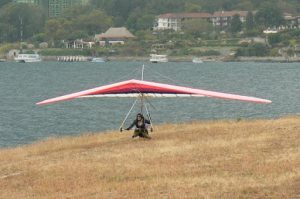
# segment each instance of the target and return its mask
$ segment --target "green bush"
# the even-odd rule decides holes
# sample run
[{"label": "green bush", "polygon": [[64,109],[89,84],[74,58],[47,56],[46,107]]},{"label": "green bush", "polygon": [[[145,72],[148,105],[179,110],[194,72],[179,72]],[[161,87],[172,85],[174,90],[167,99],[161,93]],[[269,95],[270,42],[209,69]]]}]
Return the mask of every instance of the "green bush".
[{"label": "green bush", "polygon": [[109,54],[109,49],[107,48],[100,47],[93,49],[93,54],[92,52],[93,56],[108,56]]},{"label": "green bush", "polygon": [[213,40],[208,40],[202,41],[202,44],[205,46],[238,46],[239,44],[238,45],[239,39],[237,38],[231,38],[229,39]]},{"label": "green bush", "polygon": [[15,49],[19,48],[19,45],[17,44],[0,44],[0,54],[4,54],[8,53],[11,49]]},{"label": "green bush", "polygon": [[23,53],[30,54],[35,54],[35,51],[31,50],[23,50]]},{"label": "green bush", "polygon": [[125,56],[142,56],[146,54],[145,50],[142,48],[138,46],[125,46],[127,47],[119,48],[119,54]]},{"label": "green bush", "polygon": [[237,51],[236,55],[239,56],[265,56],[269,55],[269,49],[264,44],[260,43],[253,43],[255,44],[250,44],[246,47],[241,47],[237,49]]},{"label": "green bush", "polygon": [[280,55],[278,51],[278,48],[273,48],[272,50],[271,48],[270,55],[271,56],[275,56],[273,57],[277,56],[281,56]]},{"label": "green bush", "polygon": [[34,35],[31,39],[32,42],[41,43],[41,42],[45,42],[46,40],[46,34],[44,33],[41,33]]},{"label": "green bush", "polygon": [[174,49],[171,51],[171,55],[174,56],[180,56],[194,54],[192,50],[187,48],[180,48],[178,49]]},{"label": "green bush", "polygon": [[268,37],[268,43],[273,46],[274,45],[280,43],[282,41],[282,37],[281,39],[280,34],[276,33],[277,34],[270,34]]},{"label": "green bush", "polygon": [[219,56],[221,53],[219,51],[213,50],[208,50],[206,51],[200,52],[199,56]]}]

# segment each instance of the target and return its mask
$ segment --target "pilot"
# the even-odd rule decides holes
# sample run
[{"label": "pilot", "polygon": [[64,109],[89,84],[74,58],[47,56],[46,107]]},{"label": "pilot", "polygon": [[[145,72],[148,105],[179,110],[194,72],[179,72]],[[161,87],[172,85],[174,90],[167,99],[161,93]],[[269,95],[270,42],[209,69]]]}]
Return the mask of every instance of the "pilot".
[{"label": "pilot", "polygon": [[149,135],[147,127],[149,126],[150,122],[149,120],[145,119],[143,115],[140,113],[138,113],[135,120],[133,122],[129,127],[124,130],[129,130],[135,126],[134,134],[133,134],[132,138],[134,138],[138,136],[141,137],[149,139],[151,139],[151,137]]}]

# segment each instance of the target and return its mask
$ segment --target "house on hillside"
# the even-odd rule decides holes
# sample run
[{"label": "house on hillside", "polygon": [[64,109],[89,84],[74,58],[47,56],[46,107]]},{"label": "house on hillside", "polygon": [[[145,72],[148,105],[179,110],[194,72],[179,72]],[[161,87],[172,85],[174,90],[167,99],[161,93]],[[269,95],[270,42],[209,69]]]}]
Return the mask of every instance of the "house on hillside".
[{"label": "house on hillside", "polygon": [[[219,28],[222,30],[226,29],[230,24],[230,22],[236,14],[239,18],[242,23],[246,22],[247,15],[249,14],[249,11],[217,11],[212,14],[208,13],[169,13],[158,15],[155,20],[153,30],[157,31],[162,30],[167,30],[182,31],[183,27],[183,21],[191,19],[202,19],[206,20],[211,23],[215,27]],[[288,13],[283,13],[283,17],[285,21],[285,24],[278,27],[270,27],[268,28],[274,30],[278,30],[291,29],[300,28],[300,16],[296,16]],[[254,16],[257,11],[253,11]]]},{"label": "house on hillside", "polygon": [[300,16],[296,16],[292,14],[288,13],[283,13],[283,17],[285,21],[285,25],[280,28],[283,29],[293,29],[300,28]]},{"label": "house on hillside", "polygon": [[231,19],[236,15],[238,15],[242,23],[246,22],[246,18],[248,14],[248,11],[217,11],[219,12],[214,12],[210,19],[214,27],[218,27],[222,29],[223,29],[229,26]]},{"label": "house on hillside", "polygon": [[159,15],[156,19],[155,26],[154,24],[153,30],[170,30],[179,31],[182,29],[182,25],[183,21],[191,19],[200,19],[209,20],[211,16],[211,14],[207,13],[167,13],[165,14]]},{"label": "house on hillside", "polygon": [[284,23],[279,26],[275,26],[269,27],[265,30],[264,29],[264,33],[268,34],[269,33],[276,33],[283,30],[288,30],[300,28],[300,16],[298,16],[288,13],[283,13],[283,15]]},{"label": "house on hillside", "polygon": [[212,14],[208,13],[168,13],[157,16],[155,24],[153,28],[155,30],[171,30],[178,31],[182,30],[182,27],[183,21],[191,19],[199,19],[206,20],[210,22],[211,22],[214,27],[220,27],[221,29],[226,28],[229,24],[234,15],[238,15],[239,16],[242,23],[246,22],[246,16],[248,15],[248,11],[219,11]]},{"label": "house on hillside", "polygon": [[101,34],[95,35],[95,40],[97,43],[98,41],[101,46],[108,45],[114,45],[119,44],[124,45],[127,40],[135,38],[135,36],[129,31],[124,27],[110,27],[106,32]]}]

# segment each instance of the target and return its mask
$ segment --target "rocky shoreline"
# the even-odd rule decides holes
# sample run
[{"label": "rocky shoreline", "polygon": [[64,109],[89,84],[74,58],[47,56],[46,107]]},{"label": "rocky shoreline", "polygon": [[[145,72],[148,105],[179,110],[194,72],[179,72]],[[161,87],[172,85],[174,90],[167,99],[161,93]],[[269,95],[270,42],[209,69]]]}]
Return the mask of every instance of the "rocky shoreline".
[{"label": "rocky shoreline", "polygon": [[300,62],[300,57],[296,57],[288,58],[288,59],[284,57],[239,57],[234,61],[247,62]]}]

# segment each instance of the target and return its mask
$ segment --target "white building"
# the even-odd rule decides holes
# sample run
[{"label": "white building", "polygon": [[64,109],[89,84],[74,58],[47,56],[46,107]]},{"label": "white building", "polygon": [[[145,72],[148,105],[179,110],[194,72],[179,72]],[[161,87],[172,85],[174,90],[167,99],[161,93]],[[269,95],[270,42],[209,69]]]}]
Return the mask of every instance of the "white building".
[{"label": "white building", "polygon": [[283,17],[286,23],[285,25],[280,28],[287,29],[291,29],[300,28],[300,16],[296,16],[292,14],[288,13],[283,13]]},{"label": "white building", "polygon": [[15,0],[12,2],[21,3],[27,3],[38,4],[39,2],[39,0]]},{"label": "white building", "polygon": [[156,22],[153,29],[156,30],[171,30],[180,31],[182,28],[182,23],[184,20],[195,19],[203,19],[208,21],[212,23],[214,27],[217,27],[224,28],[228,26],[230,22],[234,15],[239,15],[241,21],[243,24],[246,20],[246,16],[248,15],[248,11],[219,11],[221,12],[216,12],[212,14],[208,13],[168,13],[160,15],[156,18]]},{"label": "white building", "polygon": [[207,13],[168,13],[160,15],[159,15],[156,20],[156,22],[153,29],[156,30],[171,30],[180,31],[182,27],[182,24],[184,20],[195,19],[202,19],[209,20],[209,19],[211,16],[211,14]]}]

